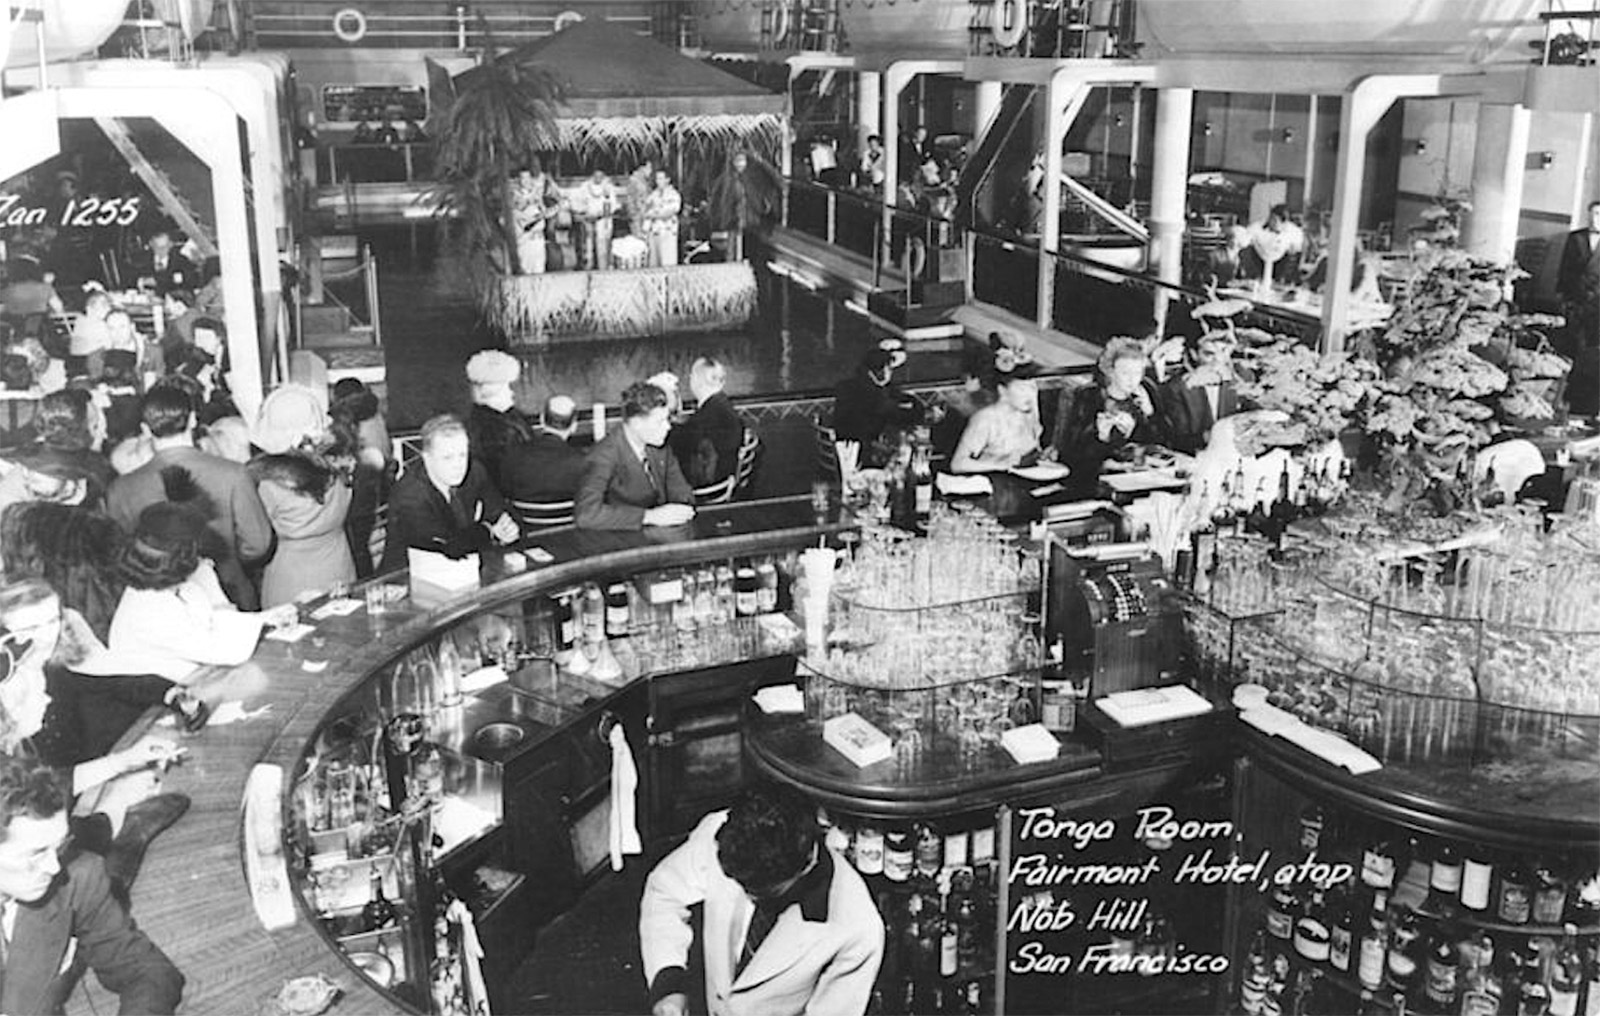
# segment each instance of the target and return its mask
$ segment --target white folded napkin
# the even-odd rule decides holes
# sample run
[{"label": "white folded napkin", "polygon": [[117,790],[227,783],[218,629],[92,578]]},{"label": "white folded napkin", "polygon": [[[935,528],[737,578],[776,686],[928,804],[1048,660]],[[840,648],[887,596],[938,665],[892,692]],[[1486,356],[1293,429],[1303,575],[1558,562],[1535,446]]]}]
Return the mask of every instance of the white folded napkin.
[{"label": "white folded napkin", "polygon": [[940,473],[935,478],[936,486],[939,492],[947,495],[970,496],[993,494],[993,485],[989,478],[980,474],[958,474]]}]

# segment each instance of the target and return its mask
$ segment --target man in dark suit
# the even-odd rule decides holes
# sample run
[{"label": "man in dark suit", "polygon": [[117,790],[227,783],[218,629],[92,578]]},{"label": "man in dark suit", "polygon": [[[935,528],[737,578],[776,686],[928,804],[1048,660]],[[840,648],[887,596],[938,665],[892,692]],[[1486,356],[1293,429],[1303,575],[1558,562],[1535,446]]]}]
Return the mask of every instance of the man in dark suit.
[{"label": "man in dark suit", "polygon": [[209,499],[210,527],[221,536],[230,554],[215,564],[219,579],[230,600],[241,610],[258,610],[260,599],[244,568],[267,557],[273,547],[273,531],[253,479],[243,465],[201,451],[193,446],[195,411],[188,395],[176,387],[156,386],[144,398],[140,412],[143,430],[150,438],[155,451],[152,460],[113,482],[107,495],[107,511],[128,534],[134,532],[142,509],[168,498],[161,474],[167,466],[182,466]]},{"label": "man in dark suit", "polygon": [[743,424],[725,391],[725,366],[712,357],[700,357],[694,362],[689,375],[689,388],[698,404],[696,411],[682,424],[671,431],[670,444],[685,475],[692,486],[697,488],[723,480],[734,472],[743,435]]},{"label": "man in dark suit", "polygon": [[1163,444],[1177,451],[1193,454],[1207,445],[1214,422],[1239,411],[1238,395],[1231,363],[1234,343],[1225,333],[1211,333],[1186,339],[1187,370],[1169,379],[1157,388],[1155,402],[1157,432]]},{"label": "man in dark suit", "polygon": [[113,898],[101,858],[91,853],[66,853],[69,830],[66,790],[56,772],[36,762],[0,755],[0,904],[6,948],[0,952],[0,1011],[8,1013],[60,1012],[73,985],[60,975],[71,966],[77,949],[105,988],[119,996],[119,1010],[124,1013],[173,1014],[181,999],[185,979],[168,958],[137,928],[122,905]]},{"label": "man in dark suit", "polygon": [[148,238],[148,256],[139,260],[135,267],[135,278],[153,280],[155,293],[163,298],[170,290],[179,288],[192,289],[198,284],[198,271],[192,263],[175,249],[171,233],[160,229]]},{"label": "man in dark suit", "polygon": [[546,401],[539,426],[527,442],[507,448],[503,456],[499,478],[501,491],[513,501],[536,502],[553,502],[575,500],[587,464],[583,452],[569,443],[577,423],[577,411],[574,401],[566,395],[553,395]]},{"label": "man in dark suit", "polygon": [[447,414],[430,418],[421,428],[421,463],[408,468],[390,494],[388,532],[380,572],[387,573],[407,566],[409,548],[431,551],[456,560],[495,544],[514,543],[521,533],[516,520],[507,512],[505,502],[481,465],[470,458],[467,428],[457,417]]},{"label": "man in dark suit", "polygon": [[1567,234],[1558,273],[1557,288],[1567,320],[1559,351],[1574,361],[1566,392],[1572,413],[1586,415],[1600,411],[1600,200],[1588,205],[1588,226]]},{"label": "man in dark suit", "polygon": [[693,517],[692,492],[674,456],[664,446],[672,424],[665,390],[648,382],[636,382],[623,393],[623,423],[592,449],[575,504],[575,523],[582,529],[635,530],[645,526],[669,526],[683,524]]}]

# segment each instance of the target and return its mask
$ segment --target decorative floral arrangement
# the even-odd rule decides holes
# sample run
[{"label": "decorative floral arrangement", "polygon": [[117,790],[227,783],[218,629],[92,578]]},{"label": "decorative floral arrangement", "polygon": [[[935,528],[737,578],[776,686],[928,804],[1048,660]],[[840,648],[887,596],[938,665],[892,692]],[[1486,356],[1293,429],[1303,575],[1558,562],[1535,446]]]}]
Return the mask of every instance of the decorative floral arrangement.
[{"label": "decorative floral arrangement", "polygon": [[1517,313],[1508,298],[1511,283],[1526,273],[1450,248],[1422,251],[1404,303],[1376,342],[1375,352],[1384,376],[1377,384],[1364,427],[1382,445],[1380,471],[1388,489],[1391,509],[1424,499],[1443,514],[1470,498],[1468,458],[1491,441],[1507,422],[1528,423],[1554,418],[1554,381],[1566,372],[1566,361],[1550,352],[1543,330],[1560,319]]},{"label": "decorative floral arrangement", "polygon": [[1285,431],[1286,443],[1301,444],[1324,443],[1354,425],[1367,403],[1379,373],[1376,364],[1349,351],[1323,355],[1288,336],[1277,336],[1266,344],[1241,351],[1238,358],[1245,369],[1237,385],[1242,398],[1258,408],[1284,411],[1290,418],[1290,427]]}]

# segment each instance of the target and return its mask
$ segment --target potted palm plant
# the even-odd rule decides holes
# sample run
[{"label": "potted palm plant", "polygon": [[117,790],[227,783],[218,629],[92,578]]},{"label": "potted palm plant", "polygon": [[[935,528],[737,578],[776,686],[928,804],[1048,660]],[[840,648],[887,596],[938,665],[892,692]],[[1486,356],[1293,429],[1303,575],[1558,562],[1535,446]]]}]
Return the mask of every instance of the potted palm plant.
[{"label": "potted palm plant", "polygon": [[564,84],[554,74],[514,52],[494,57],[491,43],[486,46],[480,67],[464,76],[432,133],[436,182],[430,195],[440,215],[446,216],[446,240],[468,272],[479,304],[487,313],[499,298],[501,277],[515,273],[518,229],[514,219],[512,176],[517,169],[556,147],[561,137],[556,115],[564,100]]}]

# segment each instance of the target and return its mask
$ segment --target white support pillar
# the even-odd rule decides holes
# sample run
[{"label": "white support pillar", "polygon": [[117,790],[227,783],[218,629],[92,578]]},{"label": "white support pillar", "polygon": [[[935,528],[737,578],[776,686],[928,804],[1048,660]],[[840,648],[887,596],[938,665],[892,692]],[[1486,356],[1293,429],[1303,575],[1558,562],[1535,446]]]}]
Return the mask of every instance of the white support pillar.
[{"label": "white support pillar", "polygon": [[1467,217],[1462,246],[1472,253],[1502,263],[1509,263],[1514,259],[1529,145],[1531,112],[1525,105],[1480,103],[1472,175],[1473,210]]},{"label": "white support pillar", "polygon": [[[237,111],[223,96],[206,88],[151,87],[69,88],[56,90],[62,118],[149,117],[162,124],[209,166],[223,287],[234,398],[246,419],[253,419],[263,396],[264,358],[257,316],[257,282],[254,276],[242,148]],[[271,273],[276,284],[276,262],[261,267]]]},{"label": "white support pillar", "polygon": [[1068,128],[1081,107],[1090,87],[1071,68],[1052,75],[1045,96],[1046,125],[1044,143],[1044,206],[1041,227],[1040,252],[1035,323],[1041,328],[1048,328],[1052,320],[1055,283],[1055,261],[1047,255],[1058,252],[1060,239],[1062,150]]},{"label": "white support pillar", "polygon": [[975,140],[983,137],[992,124],[1001,107],[1004,87],[1002,82],[986,80],[976,83],[974,114],[974,136]]},{"label": "white support pillar", "polygon": [[[1186,225],[1187,184],[1191,154],[1193,107],[1193,88],[1165,88],[1155,91],[1157,100],[1151,190],[1151,251],[1156,277],[1177,286],[1182,280],[1183,235]],[[1155,311],[1157,329],[1164,327],[1167,290],[1158,290]]]},{"label": "white support pillar", "polygon": [[[857,77],[857,93],[858,151],[865,151],[867,137],[875,134],[883,136],[883,74],[875,71],[861,71]],[[891,144],[893,138],[885,138],[886,149]]]},{"label": "white support pillar", "polygon": [[1360,206],[1364,184],[1365,154],[1368,136],[1396,99],[1407,96],[1436,96],[1441,94],[1441,75],[1375,75],[1362,78],[1345,92],[1342,103],[1339,148],[1336,157],[1327,271],[1323,304],[1323,351],[1342,350],[1352,300],[1351,287],[1356,264]]}]

